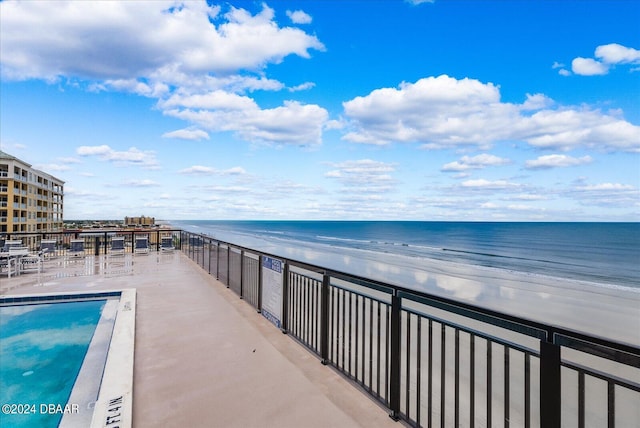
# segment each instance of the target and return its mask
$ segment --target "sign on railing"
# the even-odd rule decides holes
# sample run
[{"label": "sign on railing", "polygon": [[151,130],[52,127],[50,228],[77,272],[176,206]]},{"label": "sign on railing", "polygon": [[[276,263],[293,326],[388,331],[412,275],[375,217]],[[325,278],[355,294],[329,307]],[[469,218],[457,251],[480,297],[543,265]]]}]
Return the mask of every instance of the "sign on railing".
[{"label": "sign on railing", "polygon": [[282,325],[283,266],[283,261],[265,256],[262,259],[262,314],[280,329]]}]

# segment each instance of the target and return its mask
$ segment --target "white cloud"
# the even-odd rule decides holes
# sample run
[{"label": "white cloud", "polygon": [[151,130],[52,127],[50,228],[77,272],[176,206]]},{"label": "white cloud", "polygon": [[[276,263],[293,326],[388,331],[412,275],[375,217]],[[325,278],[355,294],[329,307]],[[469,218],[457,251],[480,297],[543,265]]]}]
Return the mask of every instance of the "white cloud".
[{"label": "white cloud", "polygon": [[288,10],[287,9],[286,14],[291,20],[294,24],[310,24],[312,21],[312,17],[303,11],[302,10],[292,11]]},{"label": "white cloud", "polygon": [[426,3],[433,3],[436,1],[434,0],[406,0],[404,1],[413,5],[418,5]]},{"label": "white cloud", "polygon": [[634,152],[640,151],[640,128],[622,119],[617,115],[610,115],[583,107],[579,108],[555,106],[553,101],[542,94],[528,95],[524,104],[501,103],[499,87],[493,84],[467,78],[459,80],[443,75],[438,77],[423,78],[414,83],[403,83],[397,88],[381,88],[343,103],[345,114],[350,121],[351,130],[343,138],[348,141],[367,144],[384,145],[394,142],[417,142],[427,149],[458,148],[462,146],[475,146],[485,149],[499,142],[523,141],[535,147],[559,150],[567,150],[583,147]]},{"label": "white cloud", "polygon": [[472,169],[482,169],[488,166],[493,166],[504,165],[512,162],[508,159],[499,157],[494,155],[486,154],[482,154],[471,157],[469,156],[464,156],[458,161],[445,164],[441,169],[441,171],[448,172],[455,172],[464,171]]},{"label": "white cloud", "polygon": [[524,103],[520,107],[522,111],[528,111],[539,110],[544,108],[548,108],[554,105],[555,103],[552,99],[548,97],[543,94],[536,94],[532,95],[530,94],[526,94],[526,99]]},{"label": "white cloud", "polygon": [[[274,10],[263,4],[257,14],[231,6],[212,6],[201,0],[185,2],[88,2],[67,1],[26,3],[9,1],[0,3],[0,41],[2,76],[7,79],[42,79],[52,82],[64,78],[89,81],[88,89],[94,91],[112,90],[129,92],[158,99],[158,106],[165,114],[185,120],[202,129],[198,130],[187,129],[165,134],[169,138],[204,139],[207,131],[231,131],[248,141],[307,146],[321,143],[322,130],[329,114],[322,107],[289,101],[278,107],[263,110],[245,93],[260,90],[276,91],[286,89],[286,84],[263,76],[268,64],[277,64],[290,54],[309,59],[311,50],[324,51],[325,47],[316,36],[294,27],[280,26],[275,20]],[[302,22],[311,18],[303,12],[291,12],[292,20]],[[289,89],[293,92],[312,88],[314,83],[307,82]]]},{"label": "white cloud", "polygon": [[570,76],[571,74],[571,72],[565,69],[560,69],[558,73],[563,76]]},{"label": "white cloud", "polygon": [[195,129],[181,129],[174,131],[165,133],[161,136],[164,138],[173,138],[189,140],[198,140],[209,139],[209,134],[203,130]]},{"label": "white cloud", "polygon": [[575,74],[587,76],[598,75],[604,75],[608,73],[611,67],[620,64],[640,64],[640,50],[620,45],[616,43],[611,44],[596,46],[594,57],[598,59],[578,57],[572,61],[572,70]]},{"label": "white cloud", "polygon": [[195,165],[181,170],[177,173],[188,175],[243,175],[247,172],[241,167],[235,167],[225,170],[218,170],[214,168],[200,165]]},{"label": "white cloud", "polygon": [[77,154],[84,157],[92,156],[96,156],[100,158],[100,160],[112,162],[117,166],[138,165],[150,169],[154,169],[158,167],[158,163],[155,157],[155,152],[151,151],[142,151],[134,147],[129,148],[127,151],[119,151],[113,150],[109,145],[102,145],[98,146],[81,146],[76,149]]},{"label": "white cloud", "polygon": [[205,129],[212,131],[232,131],[241,138],[247,141],[280,145],[285,144],[303,146],[315,145],[322,143],[322,129],[328,118],[328,113],[324,108],[310,104],[302,104],[296,101],[286,101],[282,106],[270,109],[261,109],[257,106],[243,109],[213,110],[174,109],[166,110],[165,114],[192,122]]},{"label": "white cloud", "polygon": [[609,69],[607,65],[597,61],[591,58],[586,58],[578,57],[572,60],[572,69],[573,73],[580,75],[588,76],[597,75],[603,75],[608,73]]},{"label": "white cloud", "polygon": [[461,187],[469,189],[488,190],[507,190],[520,189],[522,186],[519,184],[511,182],[504,180],[498,180],[492,181],[484,179],[475,179],[473,180],[468,180],[461,183]]},{"label": "white cloud", "polygon": [[290,92],[294,92],[306,90],[310,89],[314,87],[315,87],[315,83],[311,82],[306,82],[299,85],[292,87],[288,88]]},{"label": "white cloud", "polygon": [[53,172],[51,171],[56,172],[67,171],[71,169],[68,165],[63,165],[59,164],[49,163],[50,164],[37,165],[33,167],[35,168],[42,171]]},{"label": "white cloud", "polygon": [[126,186],[139,187],[156,187],[160,186],[160,184],[152,180],[146,179],[142,179],[144,180],[131,180],[124,182],[125,187]]},{"label": "white cloud", "polygon": [[363,159],[328,164],[334,169],[325,173],[325,177],[338,180],[343,186],[343,190],[347,192],[361,193],[376,193],[387,192],[391,190],[395,187],[396,181],[391,174],[397,169],[394,164],[377,161],[369,159]]},{"label": "white cloud", "polygon": [[[6,77],[22,79],[31,78],[55,79],[59,76],[77,76],[95,79],[112,79],[149,77],[153,72],[165,67],[188,73],[231,72],[243,69],[260,69],[268,62],[277,63],[291,53],[308,59],[310,49],[324,50],[322,43],[315,37],[296,28],[280,27],[274,22],[274,11],[265,5],[259,13],[253,15],[242,9],[231,8],[225,15],[218,6],[209,6],[203,1],[188,1],[168,8],[169,2],[88,2],[68,1],[46,2],[18,2],[8,1],[1,4],[1,42],[3,73]],[[25,31],[26,27],[35,31]]]},{"label": "white cloud", "polygon": [[622,45],[613,43],[611,44],[598,46],[595,51],[595,56],[606,63],[613,64],[636,63],[640,63],[640,50],[635,49],[623,46]]},{"label": "white cloud", "polygon": [[609,208],[618,208],[627,209],[635,207],[636,209],[640,208],[640,189],[632,185],[619,183],[605,182],[603,183],[592,184],[578,183],[566,193],[566,197],[577,199],[580,204],[587,206],[597,206]]},{"label": "white cloud", "polygon": [[581,165],[591,163],[593,160],[589,155],[577,158],[566,155],[558,154],[553,154],[551,155],[547,155],[541,156],[534,160],[527,160],[525,163],[525,168],[530,169],[547,169],[561,167],[565,167]]}]

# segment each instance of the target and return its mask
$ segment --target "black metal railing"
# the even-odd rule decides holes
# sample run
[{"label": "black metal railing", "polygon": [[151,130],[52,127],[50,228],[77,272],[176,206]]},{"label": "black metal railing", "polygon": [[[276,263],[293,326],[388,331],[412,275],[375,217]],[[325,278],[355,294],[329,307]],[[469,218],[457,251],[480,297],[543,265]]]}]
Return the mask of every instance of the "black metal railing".
[{"label": "black metal railing", "polygon": [[262,261],[264,257],[276,258],[284,262],[282,293],[282,329],[318,356],[323,364],[332,366],[388,408],[391,417],[403,420],[413,426],[520,426],[527,427],[594,426],[623,427],[637,424],[640,401],[640,351],[638,347],[614,342],[472,305],[269,254],[202,235],[182,231],[183,252],[258,310],[262,309]]}]

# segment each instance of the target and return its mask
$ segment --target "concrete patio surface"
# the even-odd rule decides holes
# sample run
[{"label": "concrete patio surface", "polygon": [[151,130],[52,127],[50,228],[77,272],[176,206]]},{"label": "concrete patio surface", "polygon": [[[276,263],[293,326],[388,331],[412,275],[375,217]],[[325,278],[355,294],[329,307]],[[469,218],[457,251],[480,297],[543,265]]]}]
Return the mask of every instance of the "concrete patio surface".
[{"label": "concrete patio surface", "polygon": [[60,292],[83,292],[137,288],[133,404],[133,426],[139,427],[399,427],[401,423],[392,421],[384,408],[330,367],[323,366],[317,357],[291,338],[284,334],[224,285],[208,274],[182,253],[162,254],[153,252],[148,255],[130,255],[116,257],[94,256],[68,263],[63,260],[46,261],[43,273],[30,273],[10,278],[0,277],[0,295]]}]

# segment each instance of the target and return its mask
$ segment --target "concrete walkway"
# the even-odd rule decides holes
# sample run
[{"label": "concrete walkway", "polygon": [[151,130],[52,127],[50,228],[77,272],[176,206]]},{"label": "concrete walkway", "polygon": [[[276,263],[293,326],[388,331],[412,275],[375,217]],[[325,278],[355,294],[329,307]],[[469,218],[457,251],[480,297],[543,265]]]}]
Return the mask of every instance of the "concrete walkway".
[{"label": "concrete walkway", "polygon": [[385,409],[332,369],[321,365],[318,358],[288,336],[283,334],[250,306],[181,253],[166,255],[151,254],[138,256],[126,255],[122,259],[110,258],[92,259],[67,264],[53,261],[47,262],[43,273],[24,274],[15,278],[0,278],[0,294],[25,294],[67,291],[91,291],[130,288],[137,288],[137,304],[134,376],[133,422],[135,427],[396,427],[403,426],[390,420]]}]

